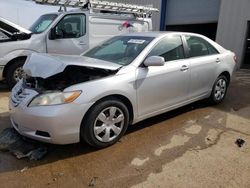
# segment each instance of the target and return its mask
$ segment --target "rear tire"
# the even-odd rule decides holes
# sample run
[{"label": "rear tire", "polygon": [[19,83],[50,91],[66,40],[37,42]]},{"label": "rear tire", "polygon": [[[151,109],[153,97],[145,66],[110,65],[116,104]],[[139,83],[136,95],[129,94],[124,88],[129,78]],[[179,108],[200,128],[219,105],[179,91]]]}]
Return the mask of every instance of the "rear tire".
[{"label": "rear tire", "polygon": [[228,79],[223,75],[222,75],[220,76],[216,79],[216,80],[214,84],[213,89],[209,98],[209,102],[212,104],[217,104],[221,103],[224,99],[226,95],[229,83]]},{"label": "rear tire", "polygon": [[8,85],[10,89],[12,89],[18,81],[22,79],[24,74],[22,68],[25,62],[25,60],[21,59],[22,60],[17,60],[10,65],[7,70],[6,75],[6,80]]},{"label": "rear tire", "polygon": [[110,146],[114,144],[123,136],[127,129],[129,122],[129,113],[127,108],[125,104],[115,98],[111,98],[104,101],[102,101],[94,105],[86,115],[82,123],[80,133],[82,139],[90,145],[97,148],[104,148]]}]

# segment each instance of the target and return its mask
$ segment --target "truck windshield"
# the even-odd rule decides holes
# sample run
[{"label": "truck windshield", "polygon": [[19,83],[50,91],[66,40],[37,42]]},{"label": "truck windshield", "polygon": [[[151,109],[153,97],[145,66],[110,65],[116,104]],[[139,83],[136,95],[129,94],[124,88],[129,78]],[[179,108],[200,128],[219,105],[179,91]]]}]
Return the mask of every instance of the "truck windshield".
[{"label": "truck windshield", "polygon": [[118,37],[114,37],[100,45],[95,47],[83,54],[83,56],[102,60],[111,62],[122,65],[127,65],[131,63],[142,51],[154,38],[152,37],[132,36],[116,36]]},{"label": "truck windshield", "polygon": [[30,27],[30,31],[35,34],[41,33],[47,29],[51,23],[55,20],[58,15],[56,14],[47,14],[42,16]]},{"label": "truck windshield", "polygon": [[7,35],[0,31],[0,41],[6,40],[10,38],[7,36]]}]

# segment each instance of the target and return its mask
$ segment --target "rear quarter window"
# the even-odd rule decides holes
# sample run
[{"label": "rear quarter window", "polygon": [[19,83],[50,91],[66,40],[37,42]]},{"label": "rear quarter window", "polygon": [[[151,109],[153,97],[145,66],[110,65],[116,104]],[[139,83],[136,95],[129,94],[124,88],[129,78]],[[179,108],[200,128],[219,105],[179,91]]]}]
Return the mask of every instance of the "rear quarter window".
[{"label": "rear quarter window", "polygon": [[210,55],[219,54],[219,53],[215,47],[214,46],[204,39],[199,37],[193,36],[185,36],[187,43],[189,52],[189,56],[192,57],[197,57]]}]

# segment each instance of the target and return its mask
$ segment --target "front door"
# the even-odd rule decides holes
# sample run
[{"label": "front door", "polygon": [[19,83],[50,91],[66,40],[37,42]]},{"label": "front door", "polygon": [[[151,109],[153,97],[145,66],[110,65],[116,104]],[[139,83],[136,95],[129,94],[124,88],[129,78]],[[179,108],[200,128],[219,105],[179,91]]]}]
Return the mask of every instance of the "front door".
[{"label": "front door", "polygon": [[47,52],[50,53],[56,54],[75,55],[79,55],[89,48],[89,42],[87,32],[87,27],[86,21],[87,19],[86,14],[80,13],[82,14],[69,14],[63,17],[57,24],[53,29],[55,33],[54,37],[52,40],[50,36],[47,37]]},{"label": "front door", "polygon": [[184,52],[181,37],[179,36],[173,36],[171,37],[167,37],[161,40],[153,49],[148,56],[159,56],[164,57],[165,61],[166,61],[164,66],[148,67],[139,67],[137,71],[137,90],[138,112],[140,117],[147,115],[156,113],[164,110],[172,106],[179,104],[187,99],[187,95],[189,84],[189,76],[190,76],[188,67],[189,67],[188,61],[184,59]]}]

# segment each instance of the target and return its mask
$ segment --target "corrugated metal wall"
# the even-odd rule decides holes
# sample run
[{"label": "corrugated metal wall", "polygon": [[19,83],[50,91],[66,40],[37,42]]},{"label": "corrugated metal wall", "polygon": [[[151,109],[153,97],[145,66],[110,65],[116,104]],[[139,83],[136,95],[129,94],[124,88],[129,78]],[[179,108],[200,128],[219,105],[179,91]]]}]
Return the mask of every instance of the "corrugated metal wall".
[{"label": "corrugated metal wall", "polygon": [[[153,5],[154,8],[158,8],[160,11],[161,7],[161,0],[107,0],[110,1],[124,3],[136,4],[141,5]],[[154,13],[153,16],[153,26],[154,30],[159,30],[160,26],[160,12],[158,13]]]},{"label": "corrugated metal wall", "polygon": [[226,48],[231,50],[235,52],[240,63],[237,65],[239,69],[241,63],[243,59],[245,43],[247,28],[247,24],[249,20],[250,22],[250,1],[248,0],[222,0],[219,20],[216,41]]},{"label": "corrugated metal wall", "polygon": [[166,25],[176,25],[189,24],[210,23],[217,22],[219,17],[220,1],[221,0],[169,0],[167,2],[166,21]]}]

